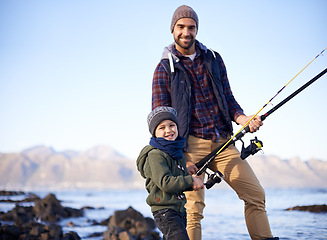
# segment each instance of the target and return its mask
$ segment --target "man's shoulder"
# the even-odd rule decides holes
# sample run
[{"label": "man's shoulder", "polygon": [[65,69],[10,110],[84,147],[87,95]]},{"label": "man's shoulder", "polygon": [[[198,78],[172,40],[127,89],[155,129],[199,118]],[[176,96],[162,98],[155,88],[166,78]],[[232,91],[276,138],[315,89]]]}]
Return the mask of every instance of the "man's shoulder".
[{"label": "man's shoulder", "polygon": [[215,50],[211,48],[208,48],[206,52],[205,53],[208,58],[214,60],[222,60],[221,56],[218,51]]},{"label": "man's shoulder", "polygon": [[206,46],[202,43],[198,41],[196,41],[196,48],[205,56],[210,59],[216,59],[220,60],[222,59],[219,53],[215,50]]},{"label": "man's shoulder", "polygon": [[170,64],[169,59],[161,59],[161,60],[158,65],[157,68],[158,71],[163,71],[163,70],[168,73],[171,71],[170,68]]},{"label": "man's shoulder", "polygon": [[155,74],[161,74],[161,77],[163,73],[164,74],[170,73],[170,69],[169,60],[167,59],[161,59],[159,63],[157,65],[155,70]]}]

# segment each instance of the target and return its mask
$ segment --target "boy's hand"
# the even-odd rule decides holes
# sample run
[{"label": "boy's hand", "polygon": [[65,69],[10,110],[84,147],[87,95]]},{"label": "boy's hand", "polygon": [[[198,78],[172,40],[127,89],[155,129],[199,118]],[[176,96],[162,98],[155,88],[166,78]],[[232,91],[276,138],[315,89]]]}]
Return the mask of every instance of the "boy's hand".
[{"label": "boy's hand", "polygon": [[202,180],[195,174],[192,175],[193,181],[193,190],[197,191],[204,188],[204,185]]}]

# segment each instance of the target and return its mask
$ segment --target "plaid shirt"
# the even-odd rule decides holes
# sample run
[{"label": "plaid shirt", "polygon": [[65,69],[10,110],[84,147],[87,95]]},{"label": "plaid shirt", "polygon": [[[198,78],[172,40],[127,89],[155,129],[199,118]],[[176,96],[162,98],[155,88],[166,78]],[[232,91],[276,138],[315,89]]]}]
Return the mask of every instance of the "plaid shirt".
[{"label": "plaid shirt", "polygon": [[[177,48],[173,48],[173,53],[180,59],[188,73],[188,75],[192,88],[192,114],[190,130],[190,135],[205,139],[208,139],[217,142],[221,134],[225,139],[230,133],[223,121],[213,90],[212,84],[203,62],[201,51],[197,49],[196,57],[193,61],[187,57],[184,56],[175,49]],[[169,77],[163,66],[159,63],[154,73],[152,91],[152,107],[153,109],[159,106],[171,106],[170,90],[169,81]],[[234,120],[244,112],[234,98],[230,88],[224,63],[221,60],[220,69],[223,86],[223,92],[226,98],[228,105],[228,110],[232,120]]]}]

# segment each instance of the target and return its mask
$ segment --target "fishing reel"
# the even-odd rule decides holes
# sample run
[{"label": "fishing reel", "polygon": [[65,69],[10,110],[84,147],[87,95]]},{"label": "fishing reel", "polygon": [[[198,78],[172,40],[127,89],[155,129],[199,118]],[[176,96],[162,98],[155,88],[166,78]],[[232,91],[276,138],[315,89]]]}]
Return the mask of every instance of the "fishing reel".
[{"label": "fishing reel", "polygon": [[244,145],[244,143],[241,139],[242,144],[241,157],[242,160],[246,159],[249,155],[253,155],[259,151],[262,150],[263,145],[262,141],[258,140],[256,136],[255,139],[250,140],[250,144],[249,146],[245,148]]},{"label": "fishing reel", "polygon": [[219,183],[221,182],[223,178],[223,174],[219,171],[209,174],[206,170],[205,172],[208,176],[208,178],[205,184],[204,182],[204,186],[205,185],[207,189],[210,189],[214,184]]}]

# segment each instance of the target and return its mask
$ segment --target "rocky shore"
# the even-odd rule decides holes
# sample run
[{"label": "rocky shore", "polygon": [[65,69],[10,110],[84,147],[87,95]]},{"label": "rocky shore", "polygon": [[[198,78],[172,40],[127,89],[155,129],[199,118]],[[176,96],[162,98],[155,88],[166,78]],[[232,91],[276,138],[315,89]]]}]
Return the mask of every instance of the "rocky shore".
[{"label": "rocky shore", "polygon": [[[74,231],[74,227],[81,227],[74,224],[69,218],[77,218],[85,217],[84,212],[96,208],[88,206],[77,209],[63,206],[52,192],[43,198],[41,198],[33,193],[18,191],[0,191],[0,202],[15,204],[13,208],[6,212],[0,212],[0,240],[15,240],[13,239],[28,240],[59,240],[63,239],[68,240],[77,240],[82,238]],[[93,226],[101,226],[101,232],[92,232],[87,236],[82,237],[109,240],[146,240],[159,240],[160,236],[156,229],[155,223],[152,218],[147,218],[131,207],[124,210],[116,210],[113,215],[100,222],[89,218],[86,219],[89,224]],[[320,214],[327,212],[327,205],[295,206],[284,210],[306,211]],[[67,227],[72,230],[67,232]],[[60,221],[64,219],[68,219],[65,221]],[[63,229],[66,229],[64,233]]]},{"label": "rocky shore", "polygon": [[[80,209],[76,209],[62,206],[60,202],[55,195],[50,193],[43,199],[32,193],[27,193],[19,191],[0,191],[0,197],[6,196],[5,199],[0,200],[0,202],[16,203],[15,208],[7,212],[0,212],[0,240],[16,240],[14,239],[27,240],[76,240],[81,239],[77,233],[72,231],[64,233],[61,226],[57,222],[64,218],[77,218],[83,216],[84,209],[89,207],[84,207]],[[103,236],[103,240],[117,240],[121,239],[132,240],[137,239],[156,240],[160,239],[159,233],[155,231],[156,226],[153,219],[143,217],[143,215],[131,207],[124,210],[118,210],[111,216],[107,219],[99,223],[91,219],[89,221],[96,225],[100,225],[107,226],[107,231],[100,233],[95,233],[88,237]],[[22,200],[14,200],[9,198],[18,195],[27,196]],[[32,206],[22,206],[21,203],[31,203]]]}]

